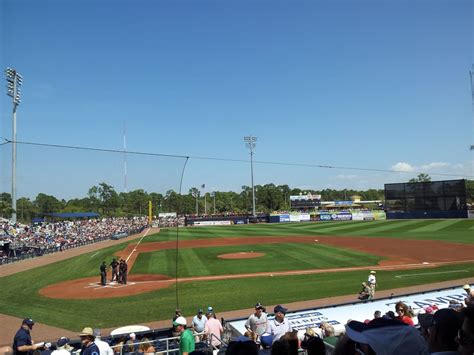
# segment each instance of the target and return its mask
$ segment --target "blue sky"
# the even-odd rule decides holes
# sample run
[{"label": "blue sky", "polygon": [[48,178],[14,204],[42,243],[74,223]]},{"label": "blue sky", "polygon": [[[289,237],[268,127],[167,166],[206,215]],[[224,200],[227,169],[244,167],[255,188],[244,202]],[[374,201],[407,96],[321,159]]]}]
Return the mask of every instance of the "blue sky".
[{"label": "blue sky", "polygon": [[[1,0],[0,5],[0,67],[14,66],[24,77],[22,105],[18,108],[18,141],[24,141],[115,149],[123,149],[124,121],[127,128],[127,148],[134,151],[238,159],[249,159],[242,137],[251,134],[258,136],[255,160],[405,171],[407,173],[388,173],[359,170],[309,168],[279,165],[255,164],[255,184],[283,183],[304,188],[382,188],[385,182],[406,181],[420,171],[430,174],[434,180],[445,179],[440,173],[473,178],[473,114],[469,76],[473,58],[473,4],[469,0],[423,1],[216,1],[179,0],[169,1],[120,0],[116,1],[28,0]],[[124,188],[122,154],[92,153],[18,145],[18,195],[32,197],[42,191],[65,199],[84,196],[90,186],[105,180],[121,192]],[[161,192],[178,188],[183,159],[127,156],[127,188]],[[250,185],[250,166],[246,163],[200,160],[191,158],[186,168],[182,190],[205,183],[208,190],[240,190],[241,185]],[[9,191],[11,145],[0,146],[0,191]],[[11,102],[3,92],[0,99],[0,136],[11,138]]]}]

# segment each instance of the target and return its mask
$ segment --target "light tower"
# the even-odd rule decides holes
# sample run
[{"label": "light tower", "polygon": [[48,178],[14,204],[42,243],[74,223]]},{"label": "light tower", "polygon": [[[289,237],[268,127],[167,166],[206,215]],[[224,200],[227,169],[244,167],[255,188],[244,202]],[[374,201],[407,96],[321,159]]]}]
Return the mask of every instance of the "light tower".
[{"label": "light tower", "polygon": [[252,196],[252,208],[253,216],[256,217],[255,196],[254,180],[253,175],[253,158],[254,150],[256,146],[257,137],[251,135],[249,136],[244,136],[244,140],[247,148],[250,150],[251,166],[251,176]]},{"label": "light tower", "polygon": [[[474,114],[474,65],[472,65],[472,70],[470,70],[470,82],[471,86],[472,104],[472,109]],[[470,148],[470,150],[474,150],[474,145],[471,145]]]},{"label": "light tower", "polygon": [[21,101],[21,92],[20,87],[22,84],[23,79],[21,75],[14,69],[8,67],[5,71],[6,78],[7,84],[7,95],[11,97],[13,105],[12,120],[12,164],[12,190],[11,194],[12,200],[12,214],[11,219],[14,224],[17,220],[16,203],[16,146],[16,111]]}]

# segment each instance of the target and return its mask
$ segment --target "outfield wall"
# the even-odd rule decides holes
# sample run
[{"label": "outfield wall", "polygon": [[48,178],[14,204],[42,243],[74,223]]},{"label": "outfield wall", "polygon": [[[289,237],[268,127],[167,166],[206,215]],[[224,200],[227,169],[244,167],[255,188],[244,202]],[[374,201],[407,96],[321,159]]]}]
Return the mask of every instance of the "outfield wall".
[{"label": "outfield wall", "polygon": [[296,212],[286,213],[274,213],[269,216],[269,222],[272,223],[297,222],[318,221],[347,221],[351,220],[362,221],[377,220],[386,219],[386,215],[384,211],[371,211],[367,210],[365,211],[349,211],[327,212],[322,211],[313,213]]}]

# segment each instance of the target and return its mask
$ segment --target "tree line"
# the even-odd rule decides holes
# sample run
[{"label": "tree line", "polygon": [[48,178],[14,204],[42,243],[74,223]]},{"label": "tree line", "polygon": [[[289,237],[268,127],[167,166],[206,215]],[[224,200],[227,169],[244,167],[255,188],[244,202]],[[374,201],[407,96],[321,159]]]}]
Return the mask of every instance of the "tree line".
[{"label": "tree line", "polygon": [[[97,212],[102,216],[144,216],[148,214],[148,202],[152,202],[153,214],[156,215],[161,212],[176,212],[188,214],[201,214],[252,213],[252,188],[243,185],[240,192],[228,191],[203,191],[196,187],[191,188],[186,194],[179,194],[173,190],[169,190],[164,194],[139,189],[128,192],[117,192],[114,187],[104,182],[88,189],[87,197],[79,198],[74,198],[67,201],[41,192],[33,199],[22,197],[17,200],[17,217],[19,221],[30,222],[32,218],[45,216],[50,213],[65,212]],[[338,190],[330,189],[318,190],[291,188],[287,185],[276,185],[271,183],[269,184],[255,186],[256,208],[258,212],[269,212],[290,209],[290,195],[313,194],[321,195],[323,201],[350,200],[351,196],[358,195],[363,200],[382,200],[385,192],[379,189],[372,189],[361,191],[352,189]],[[11,195],[7,193],[0,193],[0,217],[9,218],[12,212]]]},{"label": "tree line", "polygon": [[[109,184],[103,182],[90,188],[86,197],[71,199],[67,201],[44,193],[39,193],[34,200],[24,197],[17,200],[17,217],[19,221],[29,223],[32,218],[45,216],[50,213],[63,212],[97,212],[102,216],[144,216],[148,214],[148,201],[152,202],[154,216],[161,212],[177,212],[181,214],[224,214],[228,213],[239,214],[252,213],[252,190],[250,186],[242,186],[240,192],[226,191],[203,191],[196,187],[191,188],[186,194],[180,194],[173,190],[169,190],[164,194],[153,192],[148,192],[142,189],[119,193]],[[256,204],[256,212],[265,212],[290,210],[290,196],[311,194],[321,195],[322,201],[350,200],[351,196],[358,195],[363,200],[384,200],[384,189],[357,190],[351,189],[336,190],[332,189],[319,190],[292,188],[287,185],[277,185],[271,183],[255,186]],[[0,193],[0,217],[9,218],[12,212],[11,195],[7,193]],[[474,180],[466,180],[468,204],[472,205],[474,197]],[[426,174],[420,174],[408,182],[424,182],[431,181],[431,177]]]}]

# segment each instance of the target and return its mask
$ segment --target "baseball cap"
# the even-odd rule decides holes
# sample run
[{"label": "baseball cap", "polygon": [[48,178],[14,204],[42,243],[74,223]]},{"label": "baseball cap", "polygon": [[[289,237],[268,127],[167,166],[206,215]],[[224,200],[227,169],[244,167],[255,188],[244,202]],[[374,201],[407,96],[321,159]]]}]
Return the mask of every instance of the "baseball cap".
[{"label": "baseball cap", "polygon": [[203,313],[203,310],[200,308],[199,308],[197,313]]},{"label": "baseball cap", "polygon": [[23,324],[25,324],[29,326],[30,327],[34,325],[35,323],[31,318],[27,318],[23,320],[22,323]]},{"label": "baseball cap", "polygon": [[259,302],[255,305],[255,309],[263,309],[264,308],[262,304]]},{"label": "baseball cap", "polygon": [[366,324],[358,321],[351,321],[346,326],[346,333],[350,339],[358,343],[367,344],[379,355],[404,354],[404,355],[413,354],[421,354],[428,353],[427,344],[416,327],[410,326],[397,320],[384,318],[382,317],[373,320]]},{"label": "baseball cap", "polygon": [[280,312],[284,314],[286,314],[288,310],[289,309],[285,308],[281,305],[278,305],[274,307],[274,313]]},{"label": "baseball cap", "polygon": [[207,312],[213,312],[213,307],[212,306],[208,306],[207,308]]},{"label": "baseball cap", "polygon": [[433,314],[419,314],[418,318],[420,325],[424,328],[428,328],[433,326],[440,330],[454,339],[456,336],[460,327],[462,323],[460,313],[450,308],[445,308],[437,311]]},{"label": "baseball cap", "polygon": [[471,288],[469,284],[465,284],[463,287],[464,290],[469,290]]},{"label": "baseball cap", "polygon": [[62,337],[57,340],[57,347],[62,347],[70,342],[70,339],[66,337]]},{"label": "baseball cap", "polygon": [[376,274],[376,271],[372,270],[371,269],[370,274]]},{"label": "baseball cap", "polygon": [[183,317],[182,316],[178,317],[174,322],[173,320],[173,325],[178,326],[178,325],[182,325],[185,326],[186,324],[186,319]]},{"label": "baseball cap", "polygon": [[80,336],[89,336],[94,337],[94,335],[93,331],[91,327],[85,327],[79,335]]}]

